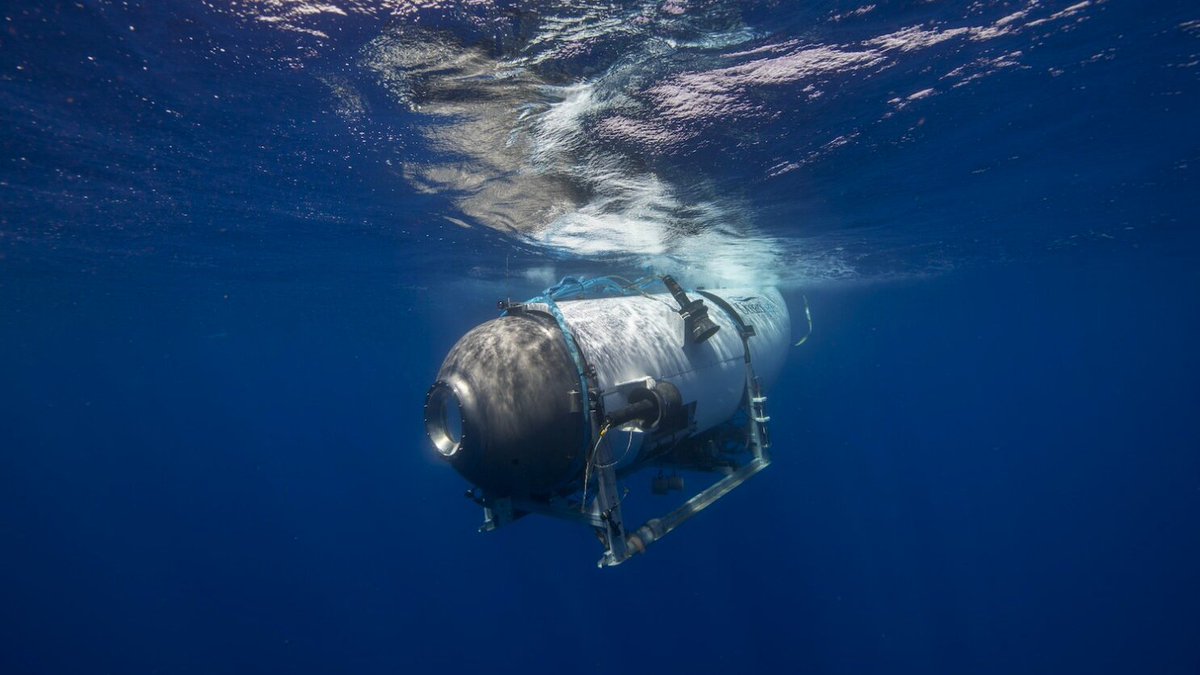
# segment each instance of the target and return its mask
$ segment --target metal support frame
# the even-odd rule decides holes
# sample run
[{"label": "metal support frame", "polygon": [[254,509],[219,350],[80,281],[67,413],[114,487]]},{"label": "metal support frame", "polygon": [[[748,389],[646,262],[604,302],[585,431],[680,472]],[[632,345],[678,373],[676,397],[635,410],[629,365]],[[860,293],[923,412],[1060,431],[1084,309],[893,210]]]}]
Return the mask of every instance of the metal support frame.
[{"label": "metal support frame", "polygon": [[616,479],[615,463],[612,458],[610,444],[602,441],[596,450],[597,482],[597,495],[593,502],[592,513],[600,519],[603,524],[597,529],[605,546],[605,553],[598,566],[616,565],[628,558],[625,533],[621,511],[621,500]]},{"label": "metal support frame", "polygon": [[769,439],[766,426],[769,418],[765,413],[766,398],[763,394],[750,359],[748,341],[754,334],[753,327],[741,324],[741,333],[746,349],[746,386],[744,403],[748,419],[747,448],[752,456],[752,460],[695,495],[679,507],[659,518],[653,518],[627,538],[626,544],[628,551],[626,558],[610,562],[608,555],[600,561],[599,566],[615,565],[632,556],[644,552],[646,548],[736,488],[770,464],[769,449]]}]

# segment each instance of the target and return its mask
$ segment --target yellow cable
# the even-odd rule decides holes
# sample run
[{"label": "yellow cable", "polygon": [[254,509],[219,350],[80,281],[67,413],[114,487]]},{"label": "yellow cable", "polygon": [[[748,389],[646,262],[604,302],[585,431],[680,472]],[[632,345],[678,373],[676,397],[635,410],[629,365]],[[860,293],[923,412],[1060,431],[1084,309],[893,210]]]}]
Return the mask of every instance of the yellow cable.
[{"label": "yellow cable", "polygon": [[596,442],[586,458],[585,465],[585,474],[583,484],[583,491],[581,501],[581,512],[586,513],[587,495],[588,485],[590,481],[590,475],[595,454],[600,444],[610,429],[610,425],[606,423],[601,429]]}]

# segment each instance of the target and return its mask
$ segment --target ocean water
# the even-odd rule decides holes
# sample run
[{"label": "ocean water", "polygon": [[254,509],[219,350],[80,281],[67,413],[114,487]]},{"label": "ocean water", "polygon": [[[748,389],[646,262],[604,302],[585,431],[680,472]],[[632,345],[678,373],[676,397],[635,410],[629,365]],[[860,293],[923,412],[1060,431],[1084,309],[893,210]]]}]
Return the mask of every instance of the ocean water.
[{"label": "ocean water", "polygon": [[[1200,198],[1200,8],[1191,2],[1110,0],[930,2],[273,0],[132,2],[88,0],[0,4],[0,577],[0,673],[445,672],[1200,673]],[[435,456],[423,429],[422,402],[445,353],[467,329],[494,317],[497,299],[531,297],[563,275],[671,273],[690,285],[778,285],[791,307],[796,336],[807,297],[815,327],[769,392],[773,466],[630,562],[600,571],[597,541],[586,529],[540,517],[480,535],[481,510],[461,495],[468,484]],[[647,475],[632,477],[629,498],[653,504]]]}]

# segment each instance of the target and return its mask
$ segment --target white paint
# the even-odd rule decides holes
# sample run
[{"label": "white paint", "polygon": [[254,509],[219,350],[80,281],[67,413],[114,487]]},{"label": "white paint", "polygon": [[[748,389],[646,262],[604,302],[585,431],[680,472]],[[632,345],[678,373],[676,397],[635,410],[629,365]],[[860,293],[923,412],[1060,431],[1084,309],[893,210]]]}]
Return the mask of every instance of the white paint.
[{"label": "white paint", "polygon": [[[585,361],[595,367],[606,410],[616,410],[626,405],[626,388],[617,385],[647,378],[669,382],[679,389],[685,405],[695,402],[695,433],[703,432],[731,418],[741,403],[745,387],[744,345],[733,321],[719,306],[706,299],[710,317],[721,329],[702,345],[688,345],[684,337],[684,323],[670,294],[564,301],[558,305],[582,352]],[[764,389],[775,380],[783,366],[791,340],[790,318],[786,304],[776,289],[725,289],[708,291],[726,300],[757,333],[749,341],[752,363]],[[623,449],[627,442],[635,444],[621,465],[631,463],[637,456],[646,434],[634,434],[632,441],[622,432],[613,439],[614,448]],[[702,297],[689,291],[691,298]]]}]

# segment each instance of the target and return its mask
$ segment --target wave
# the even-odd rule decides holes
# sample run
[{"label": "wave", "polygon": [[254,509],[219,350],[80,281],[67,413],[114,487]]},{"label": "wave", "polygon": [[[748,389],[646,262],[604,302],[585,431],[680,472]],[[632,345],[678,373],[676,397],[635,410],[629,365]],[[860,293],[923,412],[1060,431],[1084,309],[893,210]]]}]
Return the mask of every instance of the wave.
[{"label": "wave", "polygon": [[[748,16],[769,22],[770,3],[694,2],[522,2],[406,0],[366,1],[243,0],[234,6],[241,18],[295,35],[317,53],[348,50],[337,36],[346,22],[365,21],[373,35],[357,48],[348,69],[334,70],[314,57],[309,64],[326,83],[348,122],[367,114],[363,90],[377,87],[417,118],[415,128],[428,152],[406,155],[400,174],[417,189],[450,197],[458,213],[445,214],[459,222],[503,231],[552,255],[609,260],[674,272],[707,283],[737,283],[764,275],[783,282],[852,277],[862,274],[845,232],[808,236],[803,222],[780,228],[757,199],[803,168],[849,150],[880,125],[949,91],[1023,65],[1029,32],[1076,26],[1101,0],[1085,0],[1061,9],[1033,0],[1012,9],[971,6],[958,21],[929,20],[878,30],[876,5],[812,17],[811,29],[774,31],[757,28]],[[865,93],[871,103],[852,119],[814,121],[808,116],[832,109],[831,100]],[[919,75],[890,80],[888,74],[919,59]],[[943,258],[925,268],[954,265]]]}]

